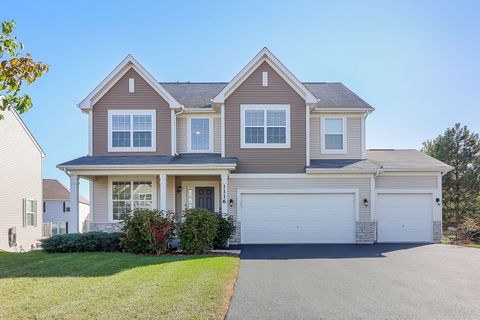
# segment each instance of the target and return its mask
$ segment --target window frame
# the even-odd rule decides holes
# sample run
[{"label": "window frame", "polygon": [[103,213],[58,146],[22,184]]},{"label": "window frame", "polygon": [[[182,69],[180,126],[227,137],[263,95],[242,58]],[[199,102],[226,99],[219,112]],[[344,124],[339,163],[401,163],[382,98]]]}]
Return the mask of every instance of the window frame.
[{"label": "window frame", "polygon": [[[203,115],[192,115],[187,118],[187,152],[190,153],[213,153],[213,146],[214,142],[213,141],[214,137],[213,132],[214,128],[213,127],[213,119],[214,118]],[[192,148],[191,133],[191,125],[192,119],[208,119],[209,123],[209,146],[208,150],[193,150]]]},{"label": "window frame", "polygon": [[[156,109],[143,109],[141,110],[108,110],[108,152],[156,152]],[[122,115],[130,117],[130,147],[113,147],[113,116],[118,116],[116,115],[122,116]],[[152,135],[151,136],[152,145],[149,147],[133,147],[133,137],[135,131],[151,131]],[[133,130],[133,116],[143,116],[148,115],[152,117],[152,126],[151,130]]]},{"label": "window frame", "polygon": [[[290,104],[240,104],[240,118],[241,122],[240,127],[240,138],[241,142],[240,147],[245,149],[252,148],[264,148],[287,149],[291,148],[291,141],[290,137],[291,133],[290,108]],[[264,111],[264,143],[246,143],[245,138],[245,128],[246,130],[245,121],[245,113],[249,110],[257,110]],[[285,127],[286,131],[285,134],[286,136],[285,143],[268,143],[267,141],[268,139],[267,128],[272,127],[281,127],[279,126],[267,126],[267,110],[278,111],[286,111],[286,123]]]},{"label": "window frame", "polygon": [[[24,227],[34,227],[34,229],[37,225],[38,213],[37,200],[30,198],[24,198],[23,212],[24,218]],[[32,209],[33,207],[34,211],[30,212],[27,211],[27,202],[29,202],[29,201],[33,202]],[[28,219],[27,217],[30,213],[32,216],[32,224],[28,224]]]},{"label": "window frame", "polygon": [[[52,226],[52,235],[55,235],[53,234],[54,224],[58,226],[60,224],[65,224],[65,233],[56,233],[57,235],[60,234],[60,235],[63,234],[67,234],[68,232],[68,222],[66,221],[53,221],[51,222]],[[56,227],[57,231],[58,230],[62,229],[60,227]]]},{"label": "window frame", "polygon": [[[330,115],[328,116],[322,116],[320,120],[321,122],[320,129],[321,127],[321,154],[346,154],[348,149],[347,148],[347,117],[339,115]],[[325,122],[330,119],[337,119],[342,120],[342,149],[327,149],[325,143],[325,138],[328,133],[324,130],[326,129]]]},{"label": "window frame", "polygon": [[133,182],[148,182],[152,183],[152,209],[157,209],[157,192],[158,194],[156,179],[155,177],[149,176],[136,177],[134,178],[126,176],[114,176],[108,178],[108,221],[112,223],[117,223],[122,220],[113,219],[113,182],[129,182],[131,187],[131,196],[130,200],[131,208],[134,209],[133,202],[135,201],[133,198]]}]

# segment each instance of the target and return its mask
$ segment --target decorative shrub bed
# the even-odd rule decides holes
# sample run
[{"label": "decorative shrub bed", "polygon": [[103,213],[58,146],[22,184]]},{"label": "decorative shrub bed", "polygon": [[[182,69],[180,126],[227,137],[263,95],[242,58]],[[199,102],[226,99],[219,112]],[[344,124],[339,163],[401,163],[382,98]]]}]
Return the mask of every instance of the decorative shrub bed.
[{"label": "decorative shrub bed", "polygon": [[114,233],[96,232],[90,232],[86,233],[55,235],[49,238],[41,240],[43,250],[50,253],[91,252],[101,251],[102,252],[109,252],[120,251],[120,238],[123,234],[118,232]]}]

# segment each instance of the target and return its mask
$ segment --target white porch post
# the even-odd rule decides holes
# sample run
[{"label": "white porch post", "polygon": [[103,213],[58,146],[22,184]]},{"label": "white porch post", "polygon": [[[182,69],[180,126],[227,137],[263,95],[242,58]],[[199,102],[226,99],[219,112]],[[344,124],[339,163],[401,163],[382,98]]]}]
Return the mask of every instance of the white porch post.
[{"label": "white porch post", "polygon": [[228,195],[228,175],[229,174],[225,173],[221,175],[221,210],[223,215],[228,215],[228,208],[229,204]]},{"label": "white porch post", "polygon": [[78,175],[72,174],[70,176],[70,215],[74,216],[75,225],[71,226],[71,230],[75,233],[79,233],[81,230],[80,231],[79,202],[79,179]]},{"label": "white porch post", "polygon": [[166,211],[167,209],[167,176],[165,173],[161,173],[159,177],[160,177],[160,196],[159,207],[160,211]]}]

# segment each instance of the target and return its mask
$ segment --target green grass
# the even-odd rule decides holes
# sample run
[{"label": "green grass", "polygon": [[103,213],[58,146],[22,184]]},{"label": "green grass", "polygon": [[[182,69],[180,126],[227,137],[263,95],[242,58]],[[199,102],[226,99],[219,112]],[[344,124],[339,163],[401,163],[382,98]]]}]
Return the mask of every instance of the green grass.
[{"label": "green grass", "polygon": [[0,253],[0,319],[190,319],[223,319],[229,303],[239,264],[239,257],[229,256],[142,256],[120,253],[46,254],[42,252],[28,253]]}]

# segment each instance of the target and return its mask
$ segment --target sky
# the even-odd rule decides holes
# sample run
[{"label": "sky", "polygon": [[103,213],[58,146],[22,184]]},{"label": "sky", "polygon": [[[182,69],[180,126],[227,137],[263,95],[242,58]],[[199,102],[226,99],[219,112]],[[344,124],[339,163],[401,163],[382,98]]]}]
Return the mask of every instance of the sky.
[{"label": "sky", "polygon": [[[87,116],[75,105],[85,97],[130,53],[159,81],[230,81],[263,47],[267,47],[302,81],[341,81],[376,109],[367,119],[367,148],[421,148],[423,141],[434,138],[458,121],[475,132],[480,132],[480,1],[245,1],[33,1],[23,0],[0,12],[0,20],[16,19],[17,27],[15,34],[34,58],[49,64],[51,69],[47,74],[25,90],[33,99],[34,107],[22,117],[46,153],[43,170],[44,178],[55,178],[68,185],[70,180],[55,165],[88,154]],[[81,193],[88,198],[88,182],[81,181]]]}]

